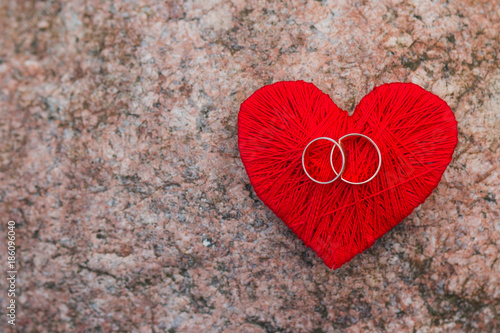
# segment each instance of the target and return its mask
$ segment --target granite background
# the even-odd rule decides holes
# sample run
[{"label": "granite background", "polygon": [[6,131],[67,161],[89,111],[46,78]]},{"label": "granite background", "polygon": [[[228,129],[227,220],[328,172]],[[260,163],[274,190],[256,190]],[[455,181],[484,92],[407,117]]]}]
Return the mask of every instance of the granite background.
[{"label": "granite background", "polygon": [[[18,1],[0,0],[0,238],[5,239],[7,220],[17,221],[19,277],[17,332],[363,332],[493,332],[499,330],[500,294],[500,172],[500,1],[490,1],[241,1],[195,0],[131,1]],[[455,112],[459,128],[459,142],[454,159],[434,193],[403,222],[339,270],[331,271],[257,199],[239,158],[236,127],[239,104],[259,87],[277,81],[299,79],[313,82],[343,108],[350,111],[376,85],[393,81],[414,82],[445,99]],[[0,278],[1,330],[6,330],[6,279]],[[1,245],[0,264],[6,269],[5,245]]]}]

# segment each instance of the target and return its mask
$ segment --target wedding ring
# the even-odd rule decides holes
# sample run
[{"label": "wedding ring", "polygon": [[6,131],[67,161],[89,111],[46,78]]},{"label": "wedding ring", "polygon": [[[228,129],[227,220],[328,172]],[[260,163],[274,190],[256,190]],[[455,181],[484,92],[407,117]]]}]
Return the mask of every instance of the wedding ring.
[{"label": "wedding ring", "polygon": [[[311,180],[319,184],[329,184],[340,178],[345,168],[345,157],[344,152],[342,148],[338,142],[330,138],[326,137],[318,137],[307,144],[303,151],[302,158],[302,166],[305,173]],[[315,179],[307,172],[304,161],[306,152],[308,147],[314,142],[321,139],[330,141],[330,142],[334,143],[334,146],[330,154],[330,163],[332,168],[337,176],[331,180],[330,181],[322,182]],[[342,167],[339,174],[336,172],[334,167],[333,164],[333,151],[337,145],[340,150],[342,158]]]},{"label": "wedding ring", "polygon": [[[375,178],[375,177],[379,172],[381,167],[382,161],[381,153],[379,148],[375,142],[372,139],[365,135],[358,133],[351,133],[346,135],[345,135],[338,140],[338,144],[332,148],[332,150],[330,154],[330,161],[332,161],[333,152],[338,145],[343,157],[344,158],[344,154],[341,148],[341,141],[345,138],[352,136],[357,136],[362,137],[370,141],[377,151],[378,155],[379,161],[377,169],[373,175],[368,179],[364,181],[360,182],[352,182],[347,180],[342,177],[342,174],[344,170],[344,164],[340,173],[337,173],[337,172],[333,166],[333,162],[332,165],[333,171],[334,171],[338,178],[339,175],[343,181],[349,184],[355,185],[359,185],[367,183]],[[343,159],[343,163],[344,163],[344,159]]]}]

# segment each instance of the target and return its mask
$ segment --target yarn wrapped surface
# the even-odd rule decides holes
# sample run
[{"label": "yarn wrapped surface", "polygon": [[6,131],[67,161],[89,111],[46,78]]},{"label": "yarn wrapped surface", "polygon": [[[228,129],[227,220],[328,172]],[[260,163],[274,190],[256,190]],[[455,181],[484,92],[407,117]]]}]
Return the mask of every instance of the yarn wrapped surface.
[{"label": "yarn wrapped surface", "polygon": [[[304,243],[315,251],[328,267],[337,268],[368,248],[379,238],[399,223],[430,195],[450,162],[457,143],[457,124],[453,113],[447,104],[437,96],[412,83],[389,83],[375,88],[360,101],[352,116],[337,107],[330,97],[312,84],[301,81],[288,81],[262,87],[241,104],[238,120],[238,144],[242,160],[257,195]],[[317,184],[310,180],[303,171],[301,160],[304,147],[316,137],[329,137],[336,140],[348,133],[361,133],[373,139],[380,149],[383,162],[379,173],[371,182],[361,185],[351,185],[339,180],[327,185]],[[377,153],[369,142],[354,139],[342,141],[346,156],[345,180],[357,181],[369,178],[377,166]],[[335,176],[328,162],[332,145],[327,142],[320,142],[308,150],[305,165],[322,182]],[[341,163],[338,151],[334,153],[334,167],[339,171]]]}]

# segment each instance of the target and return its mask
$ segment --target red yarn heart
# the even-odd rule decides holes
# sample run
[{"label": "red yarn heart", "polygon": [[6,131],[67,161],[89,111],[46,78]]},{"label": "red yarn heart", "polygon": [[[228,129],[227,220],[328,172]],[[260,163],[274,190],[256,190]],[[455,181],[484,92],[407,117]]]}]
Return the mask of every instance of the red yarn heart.
[{"label": "red yarn heart", "polygon": [[[443,173],[450,162],[457,143],[457,125],[453,112],[443,100],[412,83],[391,83],[377,87],[362,99],[352,116],[335,105],[330,98],[311,83],[297,82],[280,82],[260,88],[241,105],[238,121],[238,144],[242,160],[257,195],[306,245],[312,248],[328,267],[338,268],[369,247],[380,237],[399,223],[429,196],[440,180]],[[371,182],[361,185],[351,185],[339,180],[327,185],[314,183],[304,173],[301,162],[304,147],[313,139],[319,137],[329,137],[336,140],[348,133],[360,133],[368,136],[376,142],[381,152],[383,162],[379,173]],[[346,154],[346,178],[350,167],[350,177],[368,174],[375,156],[366,144],[358,152]]]}]

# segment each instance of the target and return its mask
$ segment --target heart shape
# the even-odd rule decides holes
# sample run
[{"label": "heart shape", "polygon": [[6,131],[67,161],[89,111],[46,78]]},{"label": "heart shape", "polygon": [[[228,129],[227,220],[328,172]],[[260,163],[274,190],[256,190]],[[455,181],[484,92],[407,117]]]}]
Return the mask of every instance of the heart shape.
[{"label": "heart shape", "polygon": [[[438,184],[444,171],[450,162],[457,143],[457,124],[453,112],[442,99],[412,83],[392,83],[379,86],[362,99],[352,116],[336,106],[329,96],[312,84],[301,81],[277,83],[262,87],[242,103],[238,118],[238,144],[241,157],[254,190],[259,197],[308,247],[312,248],[328,267],[337,268],[368,248],[380,237],[399,223],[429,196]],[[329,137],[337,140],[347,133],[360,133],[368,136],[376,142],[382,154],[383,163],[379,173],[371,182],[361,185],[351,185],[339,180],[327,185],[314,183],[303,172],[301,160],[304,147],[313,139],[319,137]],[[367,161],[357,160],[360,154],[350,154],[346,158],[346,168],[361,165]]]}]

